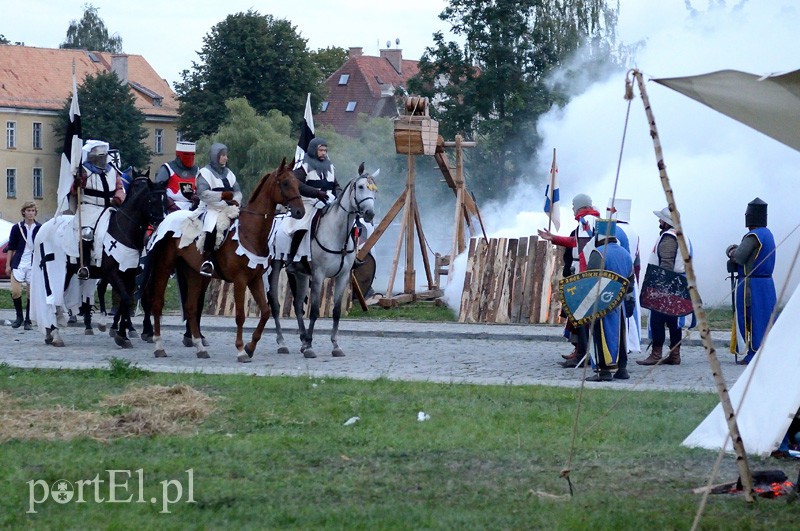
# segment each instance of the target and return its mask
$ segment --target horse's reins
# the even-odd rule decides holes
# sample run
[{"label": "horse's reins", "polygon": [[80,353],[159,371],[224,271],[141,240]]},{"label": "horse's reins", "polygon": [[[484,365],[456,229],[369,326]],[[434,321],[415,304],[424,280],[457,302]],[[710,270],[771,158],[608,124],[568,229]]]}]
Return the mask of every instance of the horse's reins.
[{"label": "horse's reins", "polygon": [[[262,213],[254,211],[247,209],[241,209],[240,207],[239,214],[244,213],[262,217],[266,220],[268,216],[268,213]],[[301,195],[298,195],[285,200],[285,202],[280,204],[288,207],[288,203],[296,199],[301,199]]]},{"label": "horse's reins", "polygon": [[[338,276],[344,265],[344,261],[346,256],[355,252],[356,248],[355,241],[352,249],[347,249],[351,228],[349,222],[346,226],[346,231],[342,249],[338,251],[329,249],[322,244],[318,238],[318,231],[314,235],[314,240],[320,248],[322,250],[330,254],[339,254],[341,259],[339,268],[334,276]],[[366,197],[354,202],[357,210],[351,211],[342,206],[342,200],[348,192],[352,197],[355,192],[355,184],[360,178],[370,179],[361,175],[359,178],[350,182],[340,197],[335,203],[348,214],[348,220],[350,215],[359,216],[361,212],[361,203],[370,199],[374,199],[374,197]]]},{"label": "horse's reins", "polygon": [[[143,225],[139,223],[125,210],[121,208],[122,206],[114,208],[114,213],[120,214],[124,217],[131,223],[134,225],[141,227]],[[130,235],[124,232],[120,226],[120,222],[116,215],[114,218],[114,222],[121,234],[125,235],[126,237]],[[122,242],[123,244],[133,249],[137,249],[139,244],[132,242]],[[146,178],[149,182],[149,179],[145,177],[134,177],[134,184],[137,179],[145,180]],[[131,187],[134,186],[132,182]],[[145,192],[139,192],[140,194]],[[109,207],[105,207],[108,209]],[[117,238],[118,240],[121,238]],[[127,196],[126,199],[127,202]],[[99,223],[99,217],[98,220]]]}]

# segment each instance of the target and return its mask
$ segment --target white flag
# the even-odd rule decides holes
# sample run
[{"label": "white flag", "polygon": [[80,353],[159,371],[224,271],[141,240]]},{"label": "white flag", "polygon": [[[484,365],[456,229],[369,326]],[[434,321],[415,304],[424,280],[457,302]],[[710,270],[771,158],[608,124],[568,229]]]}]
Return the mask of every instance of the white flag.
[{"label": "white flag", "polygon": [[68,209],[67,197],[72,187],[74,177],[77,173],[80,165],[82,144],[81,133],[81,123],[75,74],[73,64],[72,99],[69,112],[69,122],[67,126],[62,154],[57,195],[57,204],[56,215]]},{"label": "white flag", "polygon": [[556,162],[556,152],[554,148],[553,153],[553,159],[550,174],[550,180],[545,192],[546,198],[544,212],[547,213],[550,220],[557,230],[560,228],[560,209],[558,204],[560,199],[560,195],[558,177],[558,170]]},{"label": "white flag", "polygon": [[306,153],[309,143],[315,136],[315,128],[313,118],[310,98],[311,94],[308,92],[304,115],[304,118],[299,137],[295,157],[295,168],[300,166]]}]

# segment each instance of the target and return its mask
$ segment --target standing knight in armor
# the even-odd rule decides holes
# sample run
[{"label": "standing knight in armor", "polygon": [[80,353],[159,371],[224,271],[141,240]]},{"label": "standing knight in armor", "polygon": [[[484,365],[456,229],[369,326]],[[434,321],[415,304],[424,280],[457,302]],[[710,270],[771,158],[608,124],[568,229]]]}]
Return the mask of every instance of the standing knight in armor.
[{"label": "standing knight in armor", "polygon": [[125,198],[125,194],[121,177],[117,171],[108,161],[109,143],[96,140],[88,140],[82,149],[81,165],[73,183],[72,192],[75,196],[80,198],[80,203],[77,207],[78,211],[73,220],[73,228],[80,245],[79,254],[80,267],[77,274],[80,281],[90,278],[89,266],[98,265],[102,254],[102,247],[93,245],[100,235],[98,229],[104,233],[107,226],[107,219],[110,214],[110,208],[119,206]]},{"label": "standing knight in armor", "polygon": [[748,230],[738,245],[729,245],[726,255],[735,263],[737,275],[734,324],[736,341],[731,342],[731,352],[742,354],[746,357],[738,363],[748,364],[760,348],[777,301],[776,292],[772,276],[775,264],[775,252],[776,248],[773,235],[767,227],[767,203],[757,197],[747,205],[745,216],[745,224]]},{"label": "standing knight in armor", "polygon": [[176,146],[176,158],[172,161],[161,166],[155,178],[156,185],[165,190],[167,199],[167,211],[172,212],[178,210],[190,210],[195,193],[196,179],[200,169],[195,163],[196,143],[180,141]]},{"label": "standing knight in armor", "polygon": [[295,268],[295,262],[310,254],[310,244],[304,246],[304,252],[297,253],[303,241],[310,242],[306,237],[310,228],[314,215],[319,208],[323,207],[325,203],[341,193],[341,188],[335,177],[335,168],[328,157],[328,148],[327,143],[322,137],[316,137],[309,142],[307,152],[301,164],[294,171],[295,175],[300,181],[299,189],[305,206],[305,216],[300,219],[286,218],[282,224],[282,229],[292,237],[288,260],[287,272],[293,272]]},{"label": "standing knight in armor", "polygon": [[[200,274],[204,276],[212,276],[214,271],[213,258],[213,252],[222,242],[223,234],[217,234],[217,223],[220,215],[226,216],[230,219],[238,216],[238,208],[242,199],[242,193],[234,173],[227,167],[228,155],[228,149],[226,145],[219,143],[214,143],[210,149],[210,163],[200,170],[196,180],[196,191],[200,201],[198,208],[202,213],[203,229],[205,234],[204,253],[204,261],[200,268]],[[226,211],[229,206],[235,207],[234,212]]]}]

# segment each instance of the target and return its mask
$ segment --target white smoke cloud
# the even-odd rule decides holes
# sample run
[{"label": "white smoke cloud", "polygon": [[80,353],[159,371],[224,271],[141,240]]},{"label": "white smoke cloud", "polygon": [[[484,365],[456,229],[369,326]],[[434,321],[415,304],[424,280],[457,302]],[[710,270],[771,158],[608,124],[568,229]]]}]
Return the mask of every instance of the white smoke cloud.
[{"label": "white smoke cloud", "polygon": [[[758,196],[769,204],[769,225],[778,243],[788,237],[778,248],[775,278],[778,292],[788,280],[791,293],[800,275],[787,276],[800,240],[795,211],[800,153],[663,86],[647,82],[647,89],[663,149],[663,155],[685,233],[692,241],[700,293],[707,306],[726,306],[730,301],[724,250],[730,243],[738,243],[745,232],[744,214],[747,203]],[[622,0],[618,30],[623,43],[644,41],[635,58],[635,66],[643,72],[645,79],[692,75],[730,68],[760,75],[797,69],[795,28],[800,27],[800,7],[792,0],[739,1],[733,6],[708,8],[704,1],[694,17],[687,11],[684,0]],[[588,193],[602,212],[613,193],[628,103],[624,100],[625,74],[620,72],[598,80],[563,109],[553,109],[538,124],[544,139],[534,170],[504,203],[483,206],[484,221],[490,236],[528,236],[547,226],[543,208],[545,183],[553,148],[557,149],[562,206],[560,234],[568,234],[573,227],[570,199],[577,193]],[[633,199],[631,225],[642,236],[642,259],[646,261],[658,232],[658,222],[652,211],[667,206],[639,90],[635,87],[622,157],[616,197]],[[456,272],[447,291],[448,304],[457,310],[463,273]]]}]

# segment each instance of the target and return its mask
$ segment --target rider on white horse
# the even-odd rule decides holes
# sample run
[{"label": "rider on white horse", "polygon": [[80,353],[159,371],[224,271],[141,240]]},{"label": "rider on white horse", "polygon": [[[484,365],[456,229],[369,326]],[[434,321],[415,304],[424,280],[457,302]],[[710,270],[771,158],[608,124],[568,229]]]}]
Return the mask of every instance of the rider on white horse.
[{"label": "rider on white horse", "polygon": [[[317,210],[324,207],[326,202],[333,199],[341,193],[341,188],[335,177],[335,168],[328,157],[328,148],[327,143],[322,137],[316,137],[309,142],[307,153],[302,162],[294,171],[295,175],[301,182],[299,189],[305,206],[305,216],[299,220],[288,217],[283,220],[281,227],[291,238],[291,245],[287,259],[288,265],[287,272],[295,272],[295,262],[310,256],[310,247],[308,235],[312,220]],[[297,252],[303,242],[303,252]]]},{"label": "rider on white horse", "polygon": [[78,253],[81,259],[77,277],[83,281],[89,278],[89,265],[98,265],[102,256],[102,248],[95,248],[94,241],[102,241],[102,234],[107,226],[107,219],[110,214],[109,208],[119,206],[125,198],[125,194],[122,180],[118,172],[108,161],[109,143],[97,140],[88,140],[82,149],[81,166],[75,178],[72,188],[73,197],[80,191],[80,201],[78,213],[73,220],[75,242],[80,241],[81,248]]},{"label": "rider on white horse", "polygon": [[210,163],[201,169],[196,180],[196,191],[200,200],[198,209],[202,214],[203,230],[205,234],[204,253],[205,260],[200,269],[200,274],[204,276],[212,276],[214,269],[211,253],[222,244],[224,237],[223,231],[217,231],[217,225],[221,214],[227,217],[228,223],[221,224],[226,228],[230,225],[230,219],[238,217],[238,208],[242,199],[241,189],[234,173],[227,167],[228,155],[228,147],[221,143],[214,143],[210,149]]}]

